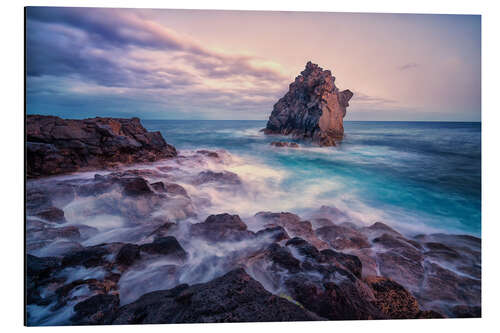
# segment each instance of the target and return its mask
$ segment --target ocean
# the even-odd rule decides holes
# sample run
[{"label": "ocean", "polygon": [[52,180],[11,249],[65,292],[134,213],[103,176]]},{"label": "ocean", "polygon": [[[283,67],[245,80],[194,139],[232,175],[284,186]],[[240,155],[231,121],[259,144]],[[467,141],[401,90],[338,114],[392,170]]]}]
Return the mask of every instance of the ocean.
[{"label": "ocean", "polygon": [[260,185],[252,201],[227,198],[227,204],[213,207],[248,216],[263,210],[288,211],[301,214],[324,205],[333,206],[346,212],[363,223],[369,224],[381,221],[412,235],[435,232],[481,235],[481,123],[449,122],[373,122],[345,121],[345,139],[336,147],[319,147],[298,141],[300,149],[271,147],[269,142],[282,140],[294,141],[287,137],[267,136],[258,131],[265,127],[266,121],[212,120],[142,120],[143,125],[150,131],[160,131],[168,143],[173,144],[180,152],[201,149],[224,149],[240,161],[233,170],[249,182]]}]

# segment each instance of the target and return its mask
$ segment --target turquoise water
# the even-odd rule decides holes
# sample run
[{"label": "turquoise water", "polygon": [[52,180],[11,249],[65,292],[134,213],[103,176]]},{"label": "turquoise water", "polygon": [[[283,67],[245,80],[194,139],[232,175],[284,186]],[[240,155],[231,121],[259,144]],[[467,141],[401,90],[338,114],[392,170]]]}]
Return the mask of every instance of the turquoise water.
[{"label": "turquoise water", "polygon": [[[411,233],[444,231],[454,233],[481,234],[481,123],[429,122],[345,122],[345,138],[339,147],[320,148],[301,143],[300,149],[270,147],[269,142],[279,140],[291,140],[285,137],[266,136],[259,132],[265,125],[266,121],[144,120],[143,124],[147,129],[160,131],[168,142],[180,149],[224,149],[250,163],[256,162],[283,175],[279,180],[279,196],[275,200],[288,200],[300,203],[289,207],[296,213],[302,213],[308,208],[315,209],[324,204],[331,205],[348,212],[354,217],[365,223],[383,221]],[[255,212],[261,210],[256,202]],[[268,191],[277,190],[270,186]]]}]

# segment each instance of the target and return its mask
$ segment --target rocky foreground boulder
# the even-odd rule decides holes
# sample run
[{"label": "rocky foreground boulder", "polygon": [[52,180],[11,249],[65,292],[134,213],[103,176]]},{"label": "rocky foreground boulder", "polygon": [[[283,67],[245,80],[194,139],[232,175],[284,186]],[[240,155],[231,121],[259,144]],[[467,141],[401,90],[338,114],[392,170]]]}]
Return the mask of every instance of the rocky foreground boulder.
[{"label": "rocky foreground boulder", "polygon": [[296,139],[308,139],[321,146],[335,146],[335,142],[341,139],[344,135],[343,120],[346,114],[346,109],[353,94],[350,90],[340,91],[335,85],[335,79],[330,70],[324,70],[316,64],[308,62],[305,68],[290,86],[288,92],[275,104],[266,127],[263,131],[267,134],[274,134],[291,135]]},{"label": "rocky foreground boulder", "polygon": [[303,321],[321,320],[322,318],[287,300],[266,291],[261,284],[250,277],[243,269],[239,268],[207,283],[190,286],[184,284],[169,290],[157,291],[144,295],[133,303],[124,306],[102,323],[113,324],[146,324],[169,323],[239,322]]},{"label": "rocky foreground boulder", "polygon": [[28,115],[26,125],[27,141],[26,145],[27,157],[27,178],[32,178],[79,171],[101,169],[124,164],[151,162],[161,159],[177,156],[177,150],[171,145],[167,144],[159,132],[148,132],[141,124],[138,118],[125,119],[117,118],[96,118],[80,120],[64,119],[54,116]]}]

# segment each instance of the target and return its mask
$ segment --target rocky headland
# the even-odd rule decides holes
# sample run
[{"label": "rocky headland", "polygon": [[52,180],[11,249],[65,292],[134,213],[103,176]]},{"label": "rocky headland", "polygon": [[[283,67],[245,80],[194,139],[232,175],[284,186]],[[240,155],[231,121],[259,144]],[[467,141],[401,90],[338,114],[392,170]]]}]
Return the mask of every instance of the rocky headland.
[{"label": "rocky headland", "polygon": [[[76,174],[71,177],[40,177],[28,180],[26,188],[27,325],[58,325],[278,321],[466,317],[481,317],[481,239],[467,235],[432,234],[406,235],[381,222],[362,224],[347,212],[331,206],[318,207],[302,217],[291,212],[262,211],[250,216],[241,216],[232,212],[214,211],[215,201],[232,196],[245,197],[252,184],[230,168],[234,159],[227,151],[219,150],[177,151],[160,139],[153,150],[120,152],[126,159],[110,157],[110,163],[121,162],[120,167]],[[129,130],[130,121],[115,120],[126,129],[115,129],[112,135],[131,138],[147,146],[137,133],[140,123],[132,119],[134,131]],[[55,140],[45,135],[43,143],[72,150],[58,143],[63,134],[54,135]],[[84,169],[89,165],[81,159],[72,159],[76,170]],[[32,163],[32,173],[39,176],[48,174]],[[84,133],[75,138],[69,130],[65,135],[68,141],[80,140]],[[144,160],[152,163],[129,165],[123,162]],[[101,127],[98,120],[91,120],[90,130]],[[108,167],[107,163],[91,165]]]},{"label": "rocky headland", "polygon": [[297,139],[309,140],[321,146],[335,146],[337,141],[341,140],[344,134],[343,119],[346,114],[346,109],[353,94],[350,90],[340,91],[335,84],[335,79],[330,70],[324,70],[316,64],[308,62],[305,68],[289,87],[289,91],[275,104],[266,127],[263,131],[267,134],[273,134],[290,135]]},{"label": "rocky headland", "polygon": [[167,144],[159,132],[148,132],[141,124],[138,118],[127,119],[111,118],[96,118],[80,120],[64,119],[54,116],[28,115],[26,122],[27,177],[31,178],[80,171],[100,169],[126,164],[157,161],[164,158],[177,156],[177,152],[173,146]]}]

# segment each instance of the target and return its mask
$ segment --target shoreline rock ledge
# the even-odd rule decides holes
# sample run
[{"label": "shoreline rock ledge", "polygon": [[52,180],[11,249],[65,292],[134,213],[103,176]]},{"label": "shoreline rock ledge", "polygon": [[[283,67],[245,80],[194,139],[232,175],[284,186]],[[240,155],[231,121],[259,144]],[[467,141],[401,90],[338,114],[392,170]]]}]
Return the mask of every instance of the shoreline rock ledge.
[{"label": "shoreline rock ledge", "polygon": [[64,119],[54,116],[28,115],[26,121],[26,140],[27,178],[34,178],[80,171],[86,171],[111,168],[124,164],[151,162],[166,158],[178,156],[175,147],[166,143],[160,132],[148,132],[142,125],[139,118],[126,119],[122,118],[103,118],[99,117],[81,120],[71,119]]},{"label": "shoreline rock ledge", "polygon": [[309,140],[321,146],[335,146],[337,141],[341,140],[344,134],[343,121],[349,101],[354,94],[349,90],[340,91],[335,85],[335,79],[330,70],[324,70],[316,64],[309,61],[306,65],[305,70],[290,84],[289,91],[275,104],[265,129],[261,130],[266,134],[292,135],[294,139],[302,139]]}]

